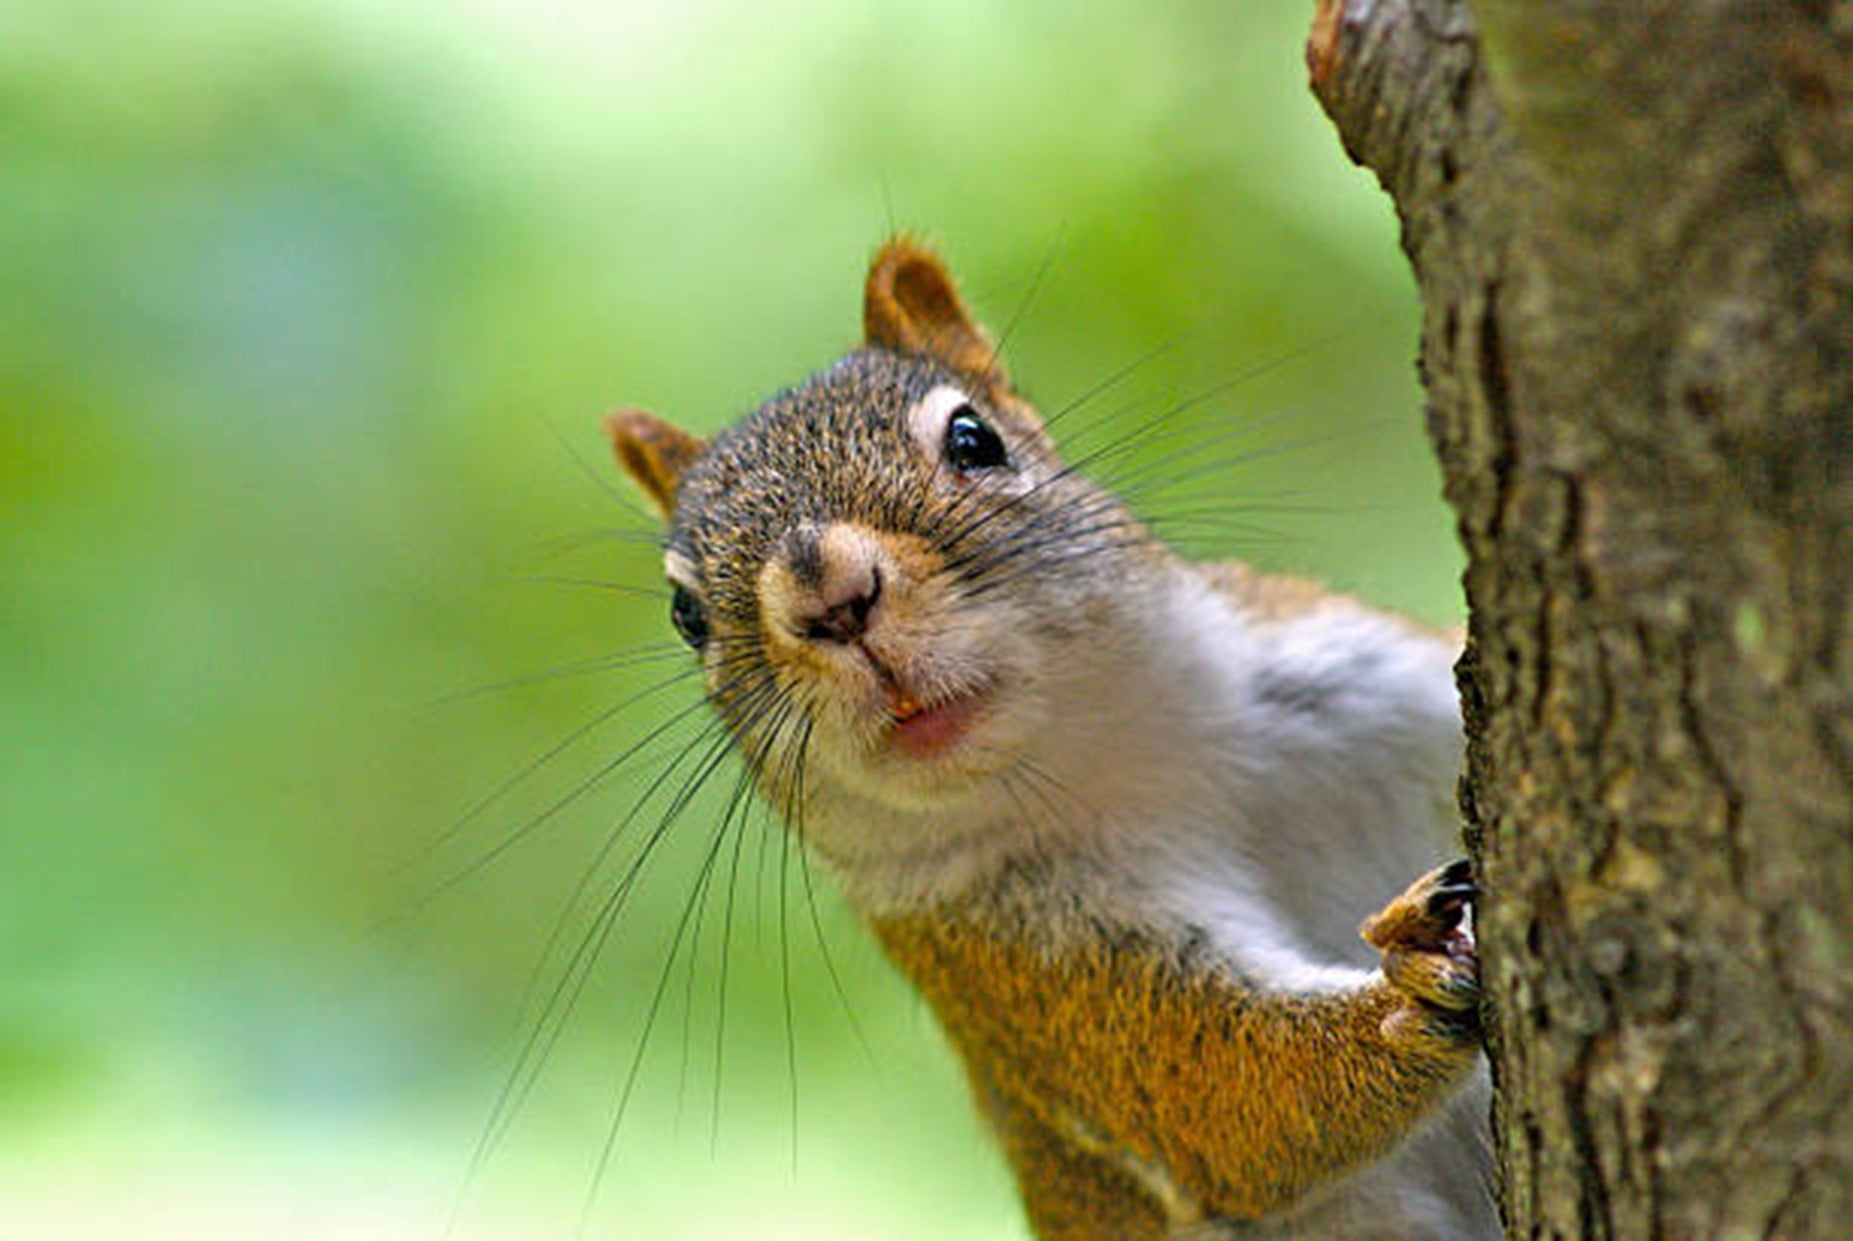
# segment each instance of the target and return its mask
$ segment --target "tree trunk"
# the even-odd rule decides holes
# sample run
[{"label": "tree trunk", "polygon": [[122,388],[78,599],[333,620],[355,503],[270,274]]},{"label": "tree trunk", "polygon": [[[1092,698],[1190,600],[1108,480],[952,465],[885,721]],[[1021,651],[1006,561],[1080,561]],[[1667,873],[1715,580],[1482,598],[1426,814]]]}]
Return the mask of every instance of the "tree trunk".
[{"label": "tree trunk", "polygon": [[1853,1226],[1847,921],[1853,877],[1853,703],[1848,589],[1853,321],[1853,5],[1804,0],[1321,0],[1308,53],[1316,91],[1355,159],[1374,170],[1396,203],[1426,311],[1421,353],[1432,433],[1468,556],[1469,647],[1459,670],[1470,739],[1462,802],[1485,889],[1479,923],[1499,1098],[1496,1126],[1509,1237],[1845,1237]]}]

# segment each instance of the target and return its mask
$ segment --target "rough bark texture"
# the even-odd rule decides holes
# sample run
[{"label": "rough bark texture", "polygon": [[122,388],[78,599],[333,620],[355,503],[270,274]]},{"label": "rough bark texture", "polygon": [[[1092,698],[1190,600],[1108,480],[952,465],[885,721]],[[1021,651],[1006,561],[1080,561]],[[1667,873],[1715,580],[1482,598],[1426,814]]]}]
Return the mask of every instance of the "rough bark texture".
[{"label": "rough bark texture", "polygon": [[1374,170],[1396,202],[1427,312],[1422,344],[1431,430],[1468,555],[1469,650],[1459,671],[1471,735],[1463,801],[1486,892],[1479,922],[1500,1100],[1496,1121],[1510,1237],[1845,1237],[1853,1223],[1847,926],[1853,886],[1853,645],[1849,617],[1853,337],[1853,5],[1776,0],[1323,0],[1308,51],[1316,90],[1354,158]]}]

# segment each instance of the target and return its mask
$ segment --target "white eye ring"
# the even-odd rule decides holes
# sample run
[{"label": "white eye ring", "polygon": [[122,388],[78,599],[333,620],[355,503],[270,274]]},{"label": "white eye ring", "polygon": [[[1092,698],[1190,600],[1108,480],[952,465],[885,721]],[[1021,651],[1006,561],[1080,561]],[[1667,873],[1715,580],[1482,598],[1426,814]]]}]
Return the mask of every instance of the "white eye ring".
[{"label": "white eye ring", "polygon": [[672,550],[664,552],[664,576],[674,585],[687,590],[692,594],[700,595],[697,587],[698,577],[693,563],[682,553]]},{"label": "white eye ring", "polygon": [[953,385],[940,385],[930,391],[909,410],[906,421],[910,436],[925,458],[936,464],[942,459],[947,423],[955,411],[973,403],[968,393]]}]

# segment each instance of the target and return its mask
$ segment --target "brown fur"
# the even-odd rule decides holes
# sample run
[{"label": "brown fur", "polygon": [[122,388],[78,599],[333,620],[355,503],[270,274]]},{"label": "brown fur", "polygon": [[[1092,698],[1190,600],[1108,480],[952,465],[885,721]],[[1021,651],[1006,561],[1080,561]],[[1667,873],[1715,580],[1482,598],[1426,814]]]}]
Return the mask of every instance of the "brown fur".
[{"label": "brown fur", "polygon": [[705,441],[643,410],[630,408],[615,411],[605,417],[604,427],[619,463],[644,493],[659,516],[667,517],[672,513],[681,476],[705,449]]},{"label": "brown fur", "polygon": [[[1198,565],[1212,586],[1239,602],[1249,620],[1265,623],[1288,622],[1328,608],[1359,606],[1355,600],[1310,579],[1286,575],[1265,573],[1241,562],[1229,561]],[[1464,644],[1465,632],[1461,627],[1432,626],[1394,613],[1384,612],[1379,615],[1423,636],[1436,638],[1457,650]]]},{"label": "brown fur", "polygon": [[1174,1227],[1207,1219],[1256,1219],[1287,1209],[1317,1187],[1381,1154],[1403,1137],[1464,1078],[1476,1054],[1467,994],[1452,990],[1460,972],[1434,963],[1447,933],[1426,910],[1431,875],[1373,919],[1392,951],[1390,975],[1355,992],[1312,996],[1254,989],[1214,968],[1196,966],[1135,935],[1052,952],[1005,928],[942,911],[876,922],[873,927],[890,954],[934,1005],[1006,1147],[1039,1238],[1163,1238]]},{"label": "brown fur", "polygon": [[1310,579],[1264,573],[1239,562],[1218,562],[1199,566],[1211,585],[1237,600],[1248,618],[1261,622],[1289,620],[1339,604],[1349,602]]},{"label": "brown fur", "polygon": [[962,375],[978,381],[985,389],[1004,385],[1004,375],[992,343],[965,308],[952,277],[936,254],[908,238],[896,237],[884,245],[873,260],[864,290],[864,327],[866,343],[900,352],[934,357]]}]

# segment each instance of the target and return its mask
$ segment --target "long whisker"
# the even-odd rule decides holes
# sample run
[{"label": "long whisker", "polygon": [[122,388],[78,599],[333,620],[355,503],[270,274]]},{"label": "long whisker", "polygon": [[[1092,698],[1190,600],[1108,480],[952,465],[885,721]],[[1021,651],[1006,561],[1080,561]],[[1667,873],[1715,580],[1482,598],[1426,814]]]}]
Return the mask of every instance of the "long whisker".
[{"label": "long whisker", "polygon": [[667,594],[661,585],[639,586],[596,579],[552,574],[521,574],[511,576],[507,580],[519,584],[555,585],[591,589],[637,598],[654,599],[667,599]]},{"label": "long whisker", "polygon": [[[674,932],[644,1019],[644,1026],[622,1086],[614,1118],[609,1126],[584,1198],[574,1236],[582,1239],[587,1232],[600,1190],[614,1154],[619,1133],[637,1082],[654,1027],[683,941],[700,902],[692,901],[687,904]],[[715,840],[703,858],[698,878],[698,887],[704,889],[726,835],[716,832]]]},{"label": "long whisker", "polygon": [[[871,1066],[880,1067],[872,1045],[850,999],[819,916],[811,864],[802,846],[799,851],[799,866],[811,928],[834,995],[856,1042]],[[801,743],[796,782],[798,792],[792,821],[801,847],[803,842],[803,810],[802,795],[804,766],[803,752],[811,737],[808,724]]]},{"label": "long whisker", "polygon": [[444,706],[498,692],[530,686],[566,677],[618,670],[684,656],[685,648],[678,644],[667,643],[627,649],[616,653],[584,658],[519,676],[448,693],[428,700],[424,705],[428,707]]},{"label": "long whisker", "polygon": [[550,803],[496,843],[446,876],[412,906],[412,914],[417,913],[474,876],[577,801],[590,790],[610,777],[665,733],[699,710],[702,704],[698,702],[677,711],[568,791]]},{"label": "long whisker", "polygon": [[[616,1149],[617,1140],[637,1082],[673,968],[693,919],[698,923],[717,858],[725,842],[731,807],[703,858],[697,881],[697,898],[688,902],[679,920],[645,1018],[643,1030],[637,1044],[583,1204],[576,1236],[583,1236],[600,1189]],[[760,685],[769,692],[748,709],[735,700],[722,705],[722,712],[741,735],[748,735],[765,714],[779,706],[784,694],[768,675]],[[679,813],[680,807],[672,807],[672,813]],[[734,801],[740,796],[737,788]]]},{"label": "long whisker", "polygon": [[[574,891],[565,904],[540,955],[541,963],[550,958],[572,917],[626,830],[684,762],[706,743],[706,749],[606,900],[559,976],[502,1086],[472,1158],[464,1183],[466,1189],[528,1095],[589,978],[591,962],[598,956],[622,907],[658,845],[695,792],[729,751],[730,742],[719,719],[710,720],[653,780],[614,829],[583,872]],[[769,678],[743,691],[746,698],[767,688]],[[529,980],[530,993],[540,974],[540,964]]]},{"label": "long whisker", "polygon": [[794,716],[795,706],[792,695],[788,693],[767,726],[765,737],[748,756],[746,768],[722,819],[723,827],[738,814],[738,822],[729,869],[721,942],[721,963],[718,983],[710,1146],[711,1154],[718,1143],[723,1074],[728,985],[730,969],[730,952],[739,870],[748,817],[745,798],[755,774],[763,770],[765,757],[776,749],[784,728]]},{"label": "long whisker", "polygon": [[685,668],[601,710],[559,741],[522,765],[468,808],[444,830],[436,835],[397,867],[401,871],[426,860],[450,842],[470,823],[543,767],[621,712],[636,703],[698,674],[700,669]]},{"label": "long whisker", "polygon": [[[591,961],[604,941],[599,927],[621,904],[664,831],[661,823],[658,830],[645,840],[627,875],[618,883],[559,975],[505,1077],[470,1158],[444,1233],[451,1235],[468,1190],[527,1098],[583,989]],[[666,765],[613,831],[587,867],[554,924],[529,983],[530,992],[593,881],[628,826],[681,765],[706,740],[710,740],[708,756],[725,751],[726,738],[712,739],[720,729],[719,721],[710,721],[670,764]]]},{"label": "long whisker", "polygon": [[1031,282],[992,348],[982,372],[987,376],[996,377],[1000,374],[998,363],[1007,345],[1042,286],[1062,245],[1062,239],[1059,234],[1047,247],[1032,277]]},{"label": "long whisker", "polygon": [[1185,337],[1180,334],[1139,355],[1114,371],[1044,418],[1044,428],[1051,427],[1078,412],[1094,400],[1122,383],[1140,370],[1177,348]]},{"label": "long whisker", "polygon": [[651,530],[605,527],[589,531],[542,540],[535,544],[531,553],[539,562],[554,559],[591,547],[615,543],[648,548],[660,552],[663,537],[659,531]]}]

